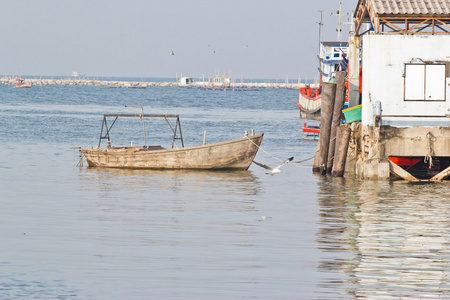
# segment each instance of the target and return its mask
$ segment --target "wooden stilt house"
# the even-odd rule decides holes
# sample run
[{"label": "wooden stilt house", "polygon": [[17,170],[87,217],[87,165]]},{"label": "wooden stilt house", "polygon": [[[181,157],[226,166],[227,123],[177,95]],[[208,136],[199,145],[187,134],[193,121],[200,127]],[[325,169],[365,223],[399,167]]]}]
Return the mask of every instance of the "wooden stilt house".
[{"label": "wooden stilt house", "polygon": [[[364,178],[377,179],[402,178],[408,180],[445,180],[450,174],[450,0],[359,0],[354,15],[354,33],[350,38],[349,89],[349,99],[350,107],[362,104],[361,122],[352,123],[353,141],[350,145],[347,170]],[[360,86],[360,69],[362,69],[362,90]]]}]

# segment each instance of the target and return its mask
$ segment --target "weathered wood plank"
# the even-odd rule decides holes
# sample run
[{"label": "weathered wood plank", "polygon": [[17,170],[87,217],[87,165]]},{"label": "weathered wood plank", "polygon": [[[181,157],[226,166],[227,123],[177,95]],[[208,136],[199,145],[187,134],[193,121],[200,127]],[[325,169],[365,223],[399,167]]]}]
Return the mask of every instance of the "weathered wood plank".
[{"label": "weathered wood plank", "polygon": [[345,172],[345,167],[348,149],[348,145],[350,140],[351,133],[351,129],[347,126],[343,125],[344,126],[338,126],[337,129],[336,138],[337,138],[335,151],[334,158],[335,161],[333,166],[332,175],[334,177],[343,177]]},{"label": "weathered wood plank", "polygon": [[447,168],[433,177],[432,176],[431,181],[441,181],[449,176],[450,176],[450,167]]},{"label": "weathered wood plank", "polygon": [[335,157],[335,151],[337,135],[337,129],[340,123],[342,114],[342,110],[344,107],[345,98],[346,90],[345,82],[346,78],[346,72],[339,71],[341,72],[336,72],[335,80],[336,84],[335,99],[333,108],[330,134],[330,138],[327,163],[326,170],[327,173],[331,173],[333,168],[333,160]]},{"label": "weathered wood plank", "polygon": [[396,164],[389,160],[390,167],[390,171],[404,179],[408,181],[419,181],[418,179],[402,168]]},{"label": "weathered wood plank", "polygon": [[336,83],[323,83],[322,86],[321,114],[321,120],[319,140],[319,147],[318,145],[319,153],[318,162],[319,172],[322,176],[326,174],[326,169],[328,157],[329,145],[330,139],[332,118],[335,99],[336,89]]}]

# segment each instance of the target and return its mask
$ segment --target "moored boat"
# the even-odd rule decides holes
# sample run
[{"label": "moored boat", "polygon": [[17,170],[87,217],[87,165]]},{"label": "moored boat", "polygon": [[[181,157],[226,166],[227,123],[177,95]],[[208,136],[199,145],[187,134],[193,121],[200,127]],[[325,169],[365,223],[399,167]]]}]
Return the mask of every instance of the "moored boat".
[{"label": "moored boat", "polygon": [[[80,162],[85,159],[90,167],[122,168],[143,169],[217,169],[244,170],[248,169],[256,155],[264,134],[252,135],[246,134],[243,138],[222,142],[189,147],[184,147],[180,124],[179,115],[122,114],[104,114],[99,143],[97,147],[89,149],[79,148]],[[165,118],[173,133],[171,149],[167,149],[160,146],[129,146],[111,147],[110,133],[111,129],[119,117],[122,118],[135,117],[143,120],[146,118]],[[106,138],[108,144],[106,148],[100,148],[101,141]],[[175,140],[181,140],[181,148],[175,148]],[[171,124],[169,120],[175,119],[175,125]],[[144,141],[145,139],[145,124],[144,126]],[[107,119],[113,122],[107,123]],[[108,123],[112,125],[108,127]]]},{"label": "moored boat", "polygon": [[300,111],[300,117],[310,119],[320,119],[322,83],[325,82],[333,82],[335,77],[336,71],[346,71],[348,63],[347,57],[348,53],[348,43],[340,42],[321,42],[319,56],[320,66],[319,70],[320,74],[320,82],[316,85],[307,85],[299,89],[298,98],[296,105]]},{"label": "moored boat", "polygon": [[317,140],[319,139],[320,131],[320,125],[307,125],[305,122],[303,125],[302,132],[302,136],[298,139],[304,139]]},{"label": "moored boat", "polygon": [[15,87],[18,88],[31,88],[32,84],[28,82],[25,82],[25,80],[21,78],[16,78],[16,83]]},{"label": "moored boat", "polygon": [[336,15],[339,17],[338,27],[336,31],[338,31],[337,42],[323,42],[321,39],[321,35],[323,23],[321,18],[319,25],[319,52],[318,57],[319,61],[319,65],[318,69],[320,77],[319,83],[314,86],[307,85],[304,87],[299,89],[298,98],[296,105],[299,109],[301,118],[314,119],[320,119],[322,83],[325,82],[334,82],[334,78],[337,71],[346,71],[348,67],[348,61],[349,47],[348,42],[341,42],[341,25],[343,24],[341,21],[342,13],[341,6]]},{"label": "moored boat", "polygon": [[305,86],[307,87],[300,88],[298,95],[298,100],[296,104],[300,111],[300,117],[308,119],[317,119],[320,117],[321,101],[321,88],[312,88],[309,86]]}]

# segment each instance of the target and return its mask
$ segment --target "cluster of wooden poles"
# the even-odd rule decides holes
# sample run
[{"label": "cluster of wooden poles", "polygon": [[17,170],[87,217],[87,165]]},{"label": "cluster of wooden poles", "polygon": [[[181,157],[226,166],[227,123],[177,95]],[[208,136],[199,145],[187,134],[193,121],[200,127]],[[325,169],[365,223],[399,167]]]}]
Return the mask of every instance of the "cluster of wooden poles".
[{"label": "cluster of wooden poles", "polygon": [[319,141],[313,164],[313,172],[323,175],[331,173],[333,177],[343,177],[344,175],[348,146],[351,135],[351,128],[346,124],[341,124],[342,116],[342,111],[344,107],[346,88],[345,84],[346,72],[336,72],[335,83],[322,83],[321,111],[321,121]]}]

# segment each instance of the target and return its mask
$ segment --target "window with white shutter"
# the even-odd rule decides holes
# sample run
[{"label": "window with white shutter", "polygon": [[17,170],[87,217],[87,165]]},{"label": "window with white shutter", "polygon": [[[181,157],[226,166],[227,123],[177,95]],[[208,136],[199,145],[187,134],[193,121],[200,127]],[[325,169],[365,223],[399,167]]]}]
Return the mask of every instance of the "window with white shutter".
[{"label": "window with white shutter", "polygon": [[404,101],[446,101],[446,76],[447,72],[446,68],[446,64],[405,64],[404,81],[405,81],[404,88]]}]

